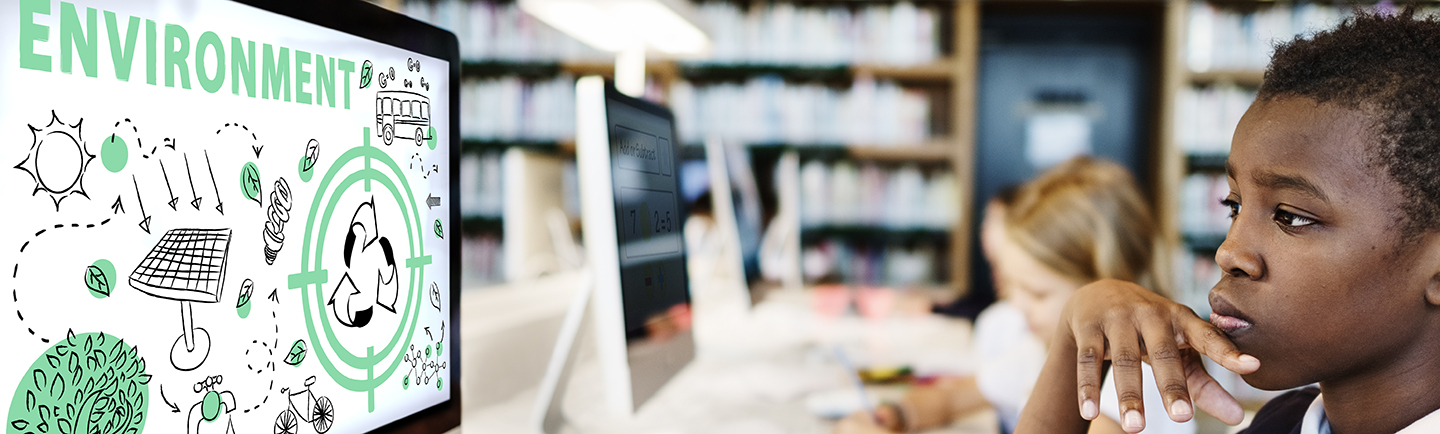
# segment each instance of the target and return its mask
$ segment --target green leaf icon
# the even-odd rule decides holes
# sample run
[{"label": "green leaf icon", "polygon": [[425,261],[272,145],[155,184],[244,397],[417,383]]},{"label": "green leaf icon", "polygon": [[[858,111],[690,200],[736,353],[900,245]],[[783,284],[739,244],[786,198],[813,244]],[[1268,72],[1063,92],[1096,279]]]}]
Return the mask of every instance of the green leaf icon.
[{"label": "green leaf icon", "polygon": [[253,292],[254,284],[252,280],[247,278],[242,284],[241,291],[237,301],[236,308],[240,308],[249,304]]},{"label": "green leaf icon", "polygon": [[102,299],[111,295],[113,288],[113,281],[115,273],[113,264],[109,260],[101,259],[94,262],[86,268],[84,275],[84,282],[91,295],[98,299]]},{"label": "green leaf icon", "polygon": [[240,183],[244,196],[248,199],[260,203],[261,184],[260,175],[256,166],[253,162],[247,162],[242,168],[240,175]]},{"label": "green leaf icon", "polygon": [[295,341],[286,357],[285,357],[284,362],[293,366],[299,366],[303,361],[308,353],[307,347],[303,339]]},{"label": "green leaf icon", "polygon": [[365,89],[371,84],[372,74],[372,65],[371,61],[367,60],[363,63],[359,74],[360,76],[360,89]]},{"label": "green leaf icon", "polygon": [[443,225],[439,219],[436,219],[434,223],[434,232],[438,238],[444,238],[444,229]]},{"label": "green leaf icon", "polygon": [[110,285],[108,279],[99,267],[92,265],[86,269],[85,282],[87,287],[94,293],[102,297],[110,295]]}]

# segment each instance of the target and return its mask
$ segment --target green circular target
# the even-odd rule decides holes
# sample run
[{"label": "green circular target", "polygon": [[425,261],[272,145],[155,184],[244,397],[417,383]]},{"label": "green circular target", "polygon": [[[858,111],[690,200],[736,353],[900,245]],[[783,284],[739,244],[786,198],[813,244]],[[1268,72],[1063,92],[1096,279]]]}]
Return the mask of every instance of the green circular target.
[{"label": "green circular target", "polygon": [[[370,145],[368,128],[364,128],[364,146],[352,148],[339,157],[321,179],[306,222],[301,253],[301,267],[298,273],[289,276],[290,289],[301,289],[304,316],[313,351],[332,379],[345,388],[354,391],[372,392],[395,373],[403,358],[400,349],[408,347],[415,334],[419,311],[425,267],[431,263],[431,257],[425,254],[421,228],[419,206],[399,165],[383,151]],[[352,188],[363,187],[368,191],[377,184],[381,189],[377,194],[390,193],[398,207],[405,223],[405,243],[396,245],[396,263],[409,271],[408,289],[401,292],[404,307],[393,335],[383,347],[347,348],[336,335],[334,321],[327,313],[326,296],[327,284],[338,280],[339,271],[323,269],[324,245],[331,220],[343,195]],[[358,379],[346,373],[350,370],[367,372]]]}]

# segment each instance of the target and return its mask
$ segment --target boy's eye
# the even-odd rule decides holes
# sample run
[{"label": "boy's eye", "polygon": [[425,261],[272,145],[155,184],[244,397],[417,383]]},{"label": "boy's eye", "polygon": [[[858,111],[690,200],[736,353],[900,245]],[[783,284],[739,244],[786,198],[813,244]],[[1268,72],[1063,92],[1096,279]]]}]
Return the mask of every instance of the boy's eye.
[{"label": "boy's eye", "polygon": [[1277,209],[1275,213],[1274,220],[1283,225],[1289,227],[1302,227],[1314,224],[1316,221],[1312,219],[1292,213],[1282,210]]},{"label": "boy's eye", "polygon": [[1228,217],[1233,220],[1238,214],[1240,210],[1241,205],[1237,202],[1233,200],[1229,199],[1223,199],[1219,202],[1228,208],[1229,212]]}]

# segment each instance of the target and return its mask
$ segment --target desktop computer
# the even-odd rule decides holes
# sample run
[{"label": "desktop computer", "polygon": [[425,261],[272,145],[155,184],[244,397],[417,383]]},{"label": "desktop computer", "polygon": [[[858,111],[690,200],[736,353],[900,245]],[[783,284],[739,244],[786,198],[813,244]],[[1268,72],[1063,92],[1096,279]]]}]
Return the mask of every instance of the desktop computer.
[{"label": "desktop computer", "polygon": [[680,226],[687,215],[681,201],[673,115],[661,106],[621,94],[612,85],[593,75],[577,81],[577,156],[588,279],[568,311],[536,402],[534,424],[541,432],[557,433],[564,424],[561,403],[570,368],[585,330],[593,337],[604,385],[604,404],[614,415],[631,415],[694,358],[695,346],[692,328],[686,252]]},{"label": "desktop computer", "polygon": [[278,433],[441,432],[459,425],[458,158],[458,45],[454,35],[362,1],[202,0],[23,0],[0,5],[0,53],[0,202],[7,208],[0,232],[4,316],[0,328],[9,356],[0,361],[0,387],[7,429],[18,432],[268,432]]}]

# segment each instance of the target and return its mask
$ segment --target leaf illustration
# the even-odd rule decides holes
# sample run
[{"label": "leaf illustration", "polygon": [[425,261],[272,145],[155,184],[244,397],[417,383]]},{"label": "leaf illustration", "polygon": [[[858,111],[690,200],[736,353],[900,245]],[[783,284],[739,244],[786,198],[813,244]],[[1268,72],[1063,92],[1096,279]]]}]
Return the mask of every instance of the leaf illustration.
[{"label": "leaf illustration", "polygon": [[363,89],[370,86],[372,77],[372,63],[367,59],[362,65],[360,73],[360,88]]},{"label": "leaf illustration", "polygon": [[85,278],[85,284],[91,291],[102,296],[109,296],[111,292],[111,286],[109,280],[106,276],[101,268],[92,264],[86,269]]},{"label": "leaf illustration", "polygon": [[253,293],[254,284],[251,279],[246,279],[242,284],[240,295],[237,301],[236,308],[240,308],[248,304]]},{"label": "leaf illustration", "polygon": [[308,353],[307,346],[303,340],[297,340],[292,346],[284,361],[289,365],[296,366],[300,365],[303,361]]}]

